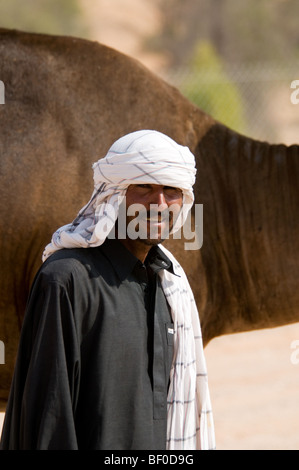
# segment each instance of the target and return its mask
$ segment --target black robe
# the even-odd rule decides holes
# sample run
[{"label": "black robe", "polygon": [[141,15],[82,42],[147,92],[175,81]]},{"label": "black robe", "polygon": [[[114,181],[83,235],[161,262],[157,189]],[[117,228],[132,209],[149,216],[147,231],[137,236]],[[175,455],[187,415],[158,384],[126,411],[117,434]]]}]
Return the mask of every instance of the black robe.
[{"label": "black robe", "polygon": [[173,332],[170,311],[162,290],[157,272],[165,268],[173,272],[171,262],[158,247],[152,248],[144,265],[139,261],[117,240],[107,240],[101,247],[85,249],[66,249],[56,252],[43,264],[34,281],[29,298],[21,335],[18,355],[2,433],[0,449],[95,449],[114,450],[165,449],[167,394],[169,375],[173,354]]}]

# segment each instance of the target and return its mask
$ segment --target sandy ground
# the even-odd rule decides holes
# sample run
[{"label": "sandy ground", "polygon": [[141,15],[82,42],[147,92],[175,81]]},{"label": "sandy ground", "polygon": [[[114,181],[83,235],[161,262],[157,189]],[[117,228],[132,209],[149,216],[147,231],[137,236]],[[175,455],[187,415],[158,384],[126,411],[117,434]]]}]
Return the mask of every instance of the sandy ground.
[{"label": "sandy ground", "polygon": [[[299,323],[279,328],[225,336],[213,340],[205,349],[206,358],[208,366],[210,390],[214,414],[217,448],[223,450],[299,450],[299,408],[298,404],[299,382],[299,350]],[[296,349],[291,348],[292,343],[297,340],[298,344]]]},{"label": "sandy ground", "polygon": [[[299,386],[299,323],[275,329],[258,331],[225,336],[215,339],[206,347],[205,351],[208,368],[210,389],[214,414],[217,450],[299,450],[299,408],[298,404]],[[297,349],[292,349],[291,344],[297,340]],[[0,425],[2,425],[3,414],[1,414]]]}]

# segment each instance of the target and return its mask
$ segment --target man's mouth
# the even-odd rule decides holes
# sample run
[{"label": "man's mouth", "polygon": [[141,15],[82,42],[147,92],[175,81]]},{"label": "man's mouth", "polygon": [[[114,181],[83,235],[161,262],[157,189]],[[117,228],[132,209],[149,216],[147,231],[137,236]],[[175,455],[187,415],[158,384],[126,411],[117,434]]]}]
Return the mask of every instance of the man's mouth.
[{"label": "man's mouth", "polygon": [[161,213],[155,215],[151,214],[147,214],[146,220],[151,223],[158,224],[167,223],[169,220],[169,212],[161,214]]}]

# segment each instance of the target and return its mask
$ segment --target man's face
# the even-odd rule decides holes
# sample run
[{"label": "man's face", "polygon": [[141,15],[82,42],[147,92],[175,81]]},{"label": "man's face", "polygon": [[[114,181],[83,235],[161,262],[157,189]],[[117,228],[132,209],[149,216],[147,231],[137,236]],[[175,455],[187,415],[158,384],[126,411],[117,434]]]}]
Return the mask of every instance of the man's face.
[{"label": "man's face", "polygon": [[[126,194],[126,208],[129,213],[126,218],[127,235],[130,239],[134,236],[132,232],[136,229],[144,235],[137,238],[147,245],[154,245],[164,240],[169,234],[181,210],[183,201],[183,197],[181,189],[168,186],[149,184],[137,184],[128,186]],[[137,217],[134,208],[138,211],[142,208]]]}]

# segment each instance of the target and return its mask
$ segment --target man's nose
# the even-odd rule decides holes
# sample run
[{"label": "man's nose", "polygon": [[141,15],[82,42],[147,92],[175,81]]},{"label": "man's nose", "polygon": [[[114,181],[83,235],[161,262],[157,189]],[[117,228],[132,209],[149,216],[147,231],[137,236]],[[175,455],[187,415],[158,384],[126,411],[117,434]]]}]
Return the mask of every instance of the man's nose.
[{"label": "man's nose", "polygon": [[168,208],[167,200],[164,193],[163,188],[155,190],[152,196],[152,204],[156,204],[158,205],[160,210],[162,210]]}]

